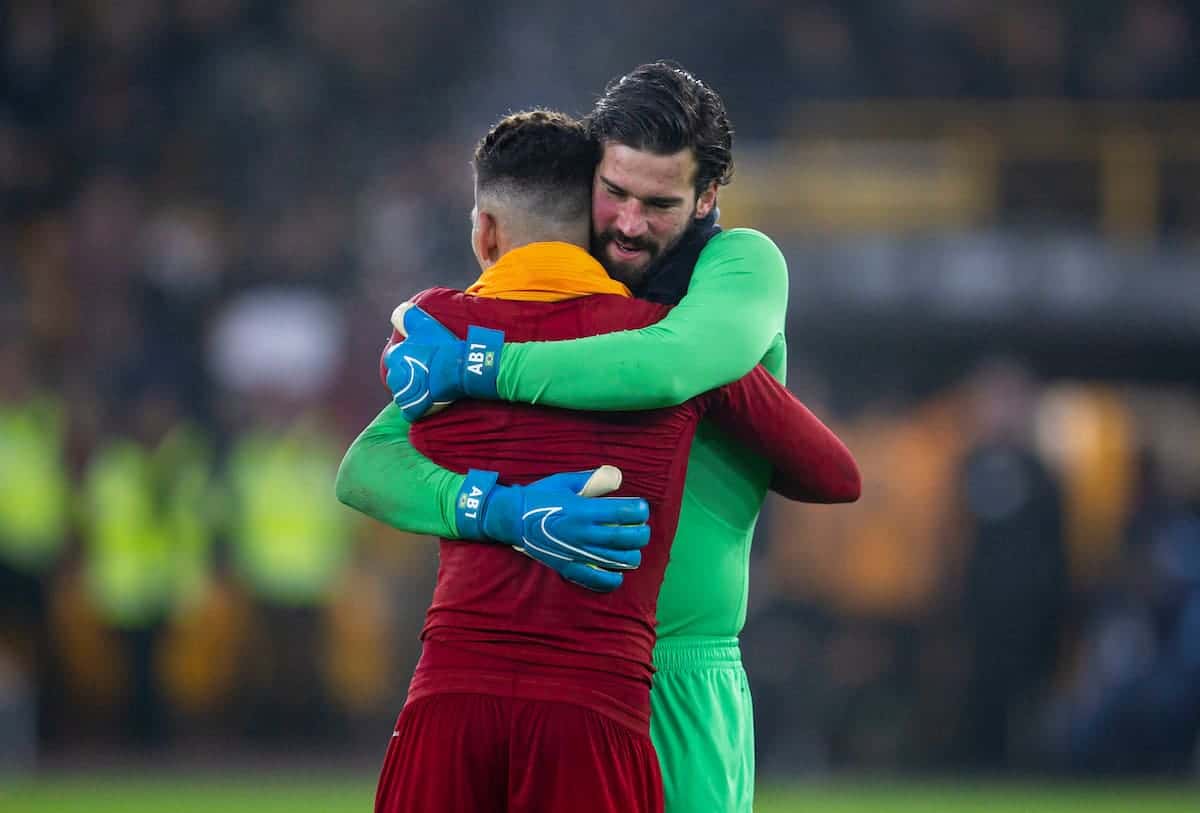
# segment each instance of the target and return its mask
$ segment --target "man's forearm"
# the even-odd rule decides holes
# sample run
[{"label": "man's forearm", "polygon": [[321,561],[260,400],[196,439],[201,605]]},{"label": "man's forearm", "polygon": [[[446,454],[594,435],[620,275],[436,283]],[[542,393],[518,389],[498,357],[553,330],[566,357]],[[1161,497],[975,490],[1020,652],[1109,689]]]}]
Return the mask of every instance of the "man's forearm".
[{"label": "man's forearm", "polygon": [[336,483],[336,494],[340,501],[366,515],[395,528],[414,533],[454,538],[459,535],[455,522],[455,504],[464,476],[438,466],[413,447],[408,436],[410,426],[395,405],[388,405],[351,445],[340,466]]},{"label": "man's forearm", "polygon": [[788,288],[787,269],[781,253],[767,237],[747,230],[735,230],[716,237],[702,253],[686,296],[662,321],[646,328],[560,342],[516,343],[504,346],[497,389],[504,400],[586,410],[640,410],[675,405],[706,391],[738,379],[754,367],[772,347],[782,342]]}]

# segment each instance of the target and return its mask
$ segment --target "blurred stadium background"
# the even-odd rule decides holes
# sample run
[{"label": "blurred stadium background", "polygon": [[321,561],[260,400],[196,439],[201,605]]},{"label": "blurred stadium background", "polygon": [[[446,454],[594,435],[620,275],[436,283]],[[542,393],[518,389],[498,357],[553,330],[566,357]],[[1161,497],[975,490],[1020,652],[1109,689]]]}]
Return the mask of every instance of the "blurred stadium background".
[{"label": "blurred stadium background", "polygon": [[476,270],[467,242],[470,144],[504,111],[541,104],[583,114],[608,79],[652,58],[676,58],[723,93],[737,131],[735,183],[721,193],[723,223],[758,227],[779,241],[791,266],[790,387],[844,435],[865,473],[861,503],[829,509],[769,502],[759,527],[744,651],[756,697],[761,810],[1195,810],[1200,680],[1200,4],[1183,0],[780,0],[479,4],[376,0],[9,0],[0,5],[0,806],[3,810],[364,810],[418,650],[416,636],[436,571],[436,547],[357,518],[333,502],[331,481],[343,448],[386,401],[375,372],[392,305],[430,284],[468,284]]}]

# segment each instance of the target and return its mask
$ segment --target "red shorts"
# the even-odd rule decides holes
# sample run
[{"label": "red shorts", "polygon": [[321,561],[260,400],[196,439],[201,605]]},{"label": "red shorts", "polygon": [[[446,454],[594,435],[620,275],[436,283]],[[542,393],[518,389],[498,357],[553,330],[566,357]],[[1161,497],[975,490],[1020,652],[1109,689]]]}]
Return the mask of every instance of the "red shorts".
[{"label": "red shorts", "polygon": [[661,813],[664,807],[662,780],[656,755],[650,738],[580,705],[475,694],[443,693],[408,702],[399,716],[386,756],[377,791],[375,813]]}]

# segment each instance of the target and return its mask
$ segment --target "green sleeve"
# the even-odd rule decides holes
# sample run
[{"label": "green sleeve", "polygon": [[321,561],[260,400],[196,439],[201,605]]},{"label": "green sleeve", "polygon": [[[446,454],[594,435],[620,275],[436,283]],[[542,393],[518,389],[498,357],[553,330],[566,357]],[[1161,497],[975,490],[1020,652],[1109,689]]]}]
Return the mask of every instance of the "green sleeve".
[{"label": "green sleeve", "polygon": [[457,494],[465,477],[436,465],[411,445],[409,437],[410,426],[394,404],[389,404],[351,445],[341,463],[336,480],[336,495],[341,502],[370,517],[400,530],[449,538],[458,538],[455,516]]},{"label": "green sleeve", "polygon": [[760,232],[736,228],[713,237],[699,257],[686,295],[663,320],[646,328],[566,341],[505,344],[501,359],[497,388],[502,399],[574,409],[599,410],[639,410],[670,406],[737,379],[751,370],[774,345],[782,345],[788,290],[786,261],[774,242]]}]

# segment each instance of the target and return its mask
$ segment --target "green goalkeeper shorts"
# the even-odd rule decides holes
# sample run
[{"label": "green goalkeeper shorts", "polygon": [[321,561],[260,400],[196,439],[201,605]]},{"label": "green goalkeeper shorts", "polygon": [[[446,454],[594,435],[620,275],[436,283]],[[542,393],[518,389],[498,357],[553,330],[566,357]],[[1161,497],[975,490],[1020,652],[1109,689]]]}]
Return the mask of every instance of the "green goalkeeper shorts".
[{"label": "green goalkeeper shorts", "polygon": [[752,702],[737,639],[680,636],[660,639],[654,650],[655,673],[651,698],[651,734],[659,759],[664,786],[667,813],[752,813],[755,765]]}]

